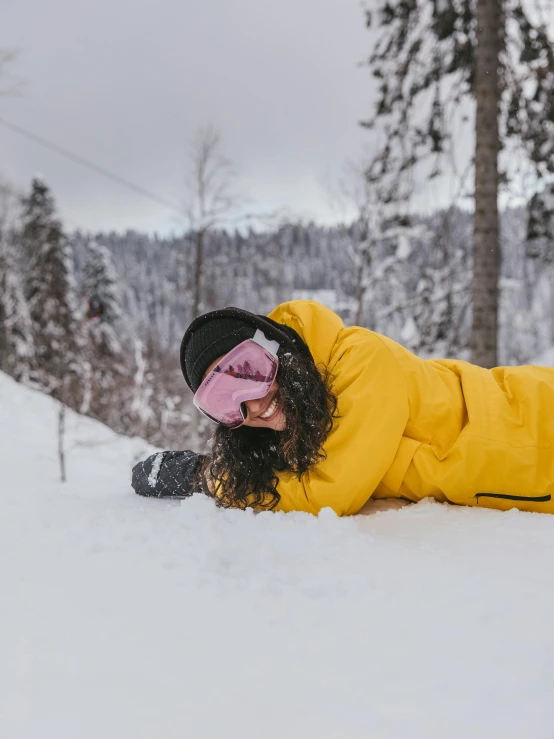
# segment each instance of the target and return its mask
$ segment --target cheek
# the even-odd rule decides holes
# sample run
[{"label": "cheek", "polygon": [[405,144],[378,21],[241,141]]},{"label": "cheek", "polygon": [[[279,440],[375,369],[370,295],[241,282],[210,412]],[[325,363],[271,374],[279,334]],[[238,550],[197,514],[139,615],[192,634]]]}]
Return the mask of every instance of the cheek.
[{"label": "cheek", "polygon": [[278,431],[284,431],[286,428],[287,423],[285,414],[282,411],[281,413],[277,420],[276,419],[275,430]]},{"label": "cheek", "polygon": [[279,386],[276,381],[274,381],[269,390],[265,398],[270,398],[272,399],[278,395],[279,391]]}]

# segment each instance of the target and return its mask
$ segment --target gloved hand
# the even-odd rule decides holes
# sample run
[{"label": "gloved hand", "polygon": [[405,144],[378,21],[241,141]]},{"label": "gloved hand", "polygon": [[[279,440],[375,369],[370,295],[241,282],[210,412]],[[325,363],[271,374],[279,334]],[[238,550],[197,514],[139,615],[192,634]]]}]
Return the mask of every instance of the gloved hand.
[{"label": "gloved hand", "polygon": [[186,498],[201,490],[194,489],[195,473],[205,456],[189,450],[184,451],[166,451],[152,455],[135,466],[132,471],[132,486],[137,494],[150,497]]}]

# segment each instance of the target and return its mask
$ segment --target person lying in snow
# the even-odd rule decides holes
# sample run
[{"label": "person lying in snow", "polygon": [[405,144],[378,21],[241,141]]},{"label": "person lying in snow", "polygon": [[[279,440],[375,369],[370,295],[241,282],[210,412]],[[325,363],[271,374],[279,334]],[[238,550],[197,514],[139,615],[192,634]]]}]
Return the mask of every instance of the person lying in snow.
[{"label": "person lying in snow", "polygon": [[339,515],[355,514],[371,498],[397,497],[416,502],[427,496],[457,504],[554,513],[554,368],[527,366],[484,369],[458,359],[422,360],[389,338],[360,327],[345,328],[337,314],[315,302],[297,300],[279,305],[267,318],[231,307],[202,315],[191,323],[182,340],[180,359],[185,380],[194,393],[194,404],[217,424],[210,453],[161,452],[133,468],[133,486],[140,495],[183,498],[200,489],[226,507],[318,512],[329,505]]}]

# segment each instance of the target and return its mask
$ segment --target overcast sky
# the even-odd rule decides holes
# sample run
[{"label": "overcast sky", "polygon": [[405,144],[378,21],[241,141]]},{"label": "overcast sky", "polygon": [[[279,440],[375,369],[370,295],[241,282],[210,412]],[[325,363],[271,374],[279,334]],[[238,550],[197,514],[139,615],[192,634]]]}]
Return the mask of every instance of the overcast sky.
[{"label": "overcast sky", "polygon": [[[247,194],[262,210],[284,207],[301,217],[327,221],[336,217],[324,184],[337,180],[345,161],[360,154],[368,137],[356,124],[371,112],[371,78],[368,70],[357,65],[371,52],[360,0],[155,0],[97,0],[80,3],[73,0],[0,0],[0,47],[17,47],[21,53],[13,69],[27,83],[22,97],[0,99],[0,116],[56,143],[171,201],[183,201],[188,143],[199,126],[210,121],[221,129],[226,153],[236,162]],[[162,232],[179,231],[184,225],[174,213],[0,127],[0,176],[25,189],[34,174],[42,174],[51,185],[67,226],[91,229],[132,228]]]}]

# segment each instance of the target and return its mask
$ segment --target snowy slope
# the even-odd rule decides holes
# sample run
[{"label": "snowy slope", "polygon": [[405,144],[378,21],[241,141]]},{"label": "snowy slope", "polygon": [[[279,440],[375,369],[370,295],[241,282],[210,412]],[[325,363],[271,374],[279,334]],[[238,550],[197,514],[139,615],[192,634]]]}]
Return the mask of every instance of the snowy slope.
[{"label": "snowy slope", "polygon": [[47,398],[22,387],[0,373],[0,557],[2,596],[0,615],[0,737],[10,739],[301,738],[550,738],[554,736],[554,516],[457,508],[428,503],[344,520],[325,510],[318,519],[307,515],[218,511],[201,496],[182,502],[146,500],[134,496],[127,481],[133,460],[149,451],[143,441],[120,438],[94,421],[70,416],[69,483],[57,482],[54,404]]}]

